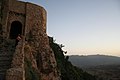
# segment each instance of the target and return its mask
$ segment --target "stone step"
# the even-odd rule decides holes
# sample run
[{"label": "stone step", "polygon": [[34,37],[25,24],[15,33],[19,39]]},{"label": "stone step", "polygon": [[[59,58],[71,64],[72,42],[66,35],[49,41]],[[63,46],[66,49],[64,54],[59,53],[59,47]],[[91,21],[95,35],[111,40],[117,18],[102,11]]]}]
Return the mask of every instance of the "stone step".
[{"label": "stone step", "polygon": [[15,54],[12,52],[12,51],[8,53],[5,52],[5,51],[1,53],[0,52],[0,56],[7,56]]},{"label": "stone step", "polygon": [[5,77],[6,72],[10,67],[11,69],[11,66],[13,55],[15,51],[15,40],[11,40],[7,39],[9,40],[3,41],[5,42],[1,44],[0,47],[0,80],[6,80],[4,79]]},{"label": "stone step", "polygon": [[0,76],[0,80],[5,80],[5,75],[3,74],[1,75]]},{"label": "stone step", "polygon": [[12,57],[7,58],[5,57],[0,57],[0,63],[3,62],[11,62],[12,61]]},{"label": "stone step", "polygon": [[0,62],[0,67],[7,66],[11,64],[12,62],[13,61],[8,62],[8,61],[4,62]]},{"label": "stone step", "polygon": [[0,61],[2,61],[11,60],[13,56],[7,56],[9,57],[5,56],[0,56]]},{"label": "stone step", "polygon": [[5,78],[5,74],[0,74],[0,80],[7,80]]},{"label": "stone step", "polygon": [[[2,66],[4,67],[0,67],[0,70],[4,69],[7,70],[11,68],[11,66]],[[1,73],[1,72],[0,71],[0,73]]]},{"label": "stone step", "polygon": [[8,60],[0,60],[0,65],[3,64],[7,64],[12,62],[12,59]]},{"label": "stone step", "polygon": [[12,57],[14,56],[10,55],[12,56],[0,56],[0,62],[5,62],[10,61],[8,62],[12,61]]},{"label": "stone step", "polygon": [[4,74],[7,70],[8,69],[0,69],[0,74]]},{"label": "stone step", "polygon": [[12,57],[14,55],[12,54],[0,54],[0,57]]},{"label": "stone step", "polygon": [[12,60],[8,61],[10,60],[5,60],[7,61],[3,60],[5,61],[0,61],[0,65],[9,64],[10,64]]},{"label": "stone step", "polygon": [[5,66],[0,66],[0,70],[4,69],[8,69],[12,66],[8,65],[3,65]]},{"label": "stone step", "polygon": [[14,50],[13,50],[9,48],[4,48],[6,49],[0,49],[0,54],[13,54]]},{"label": "stone step", "polygon": [[5,75],[7,70],[3,69],[4,70],[0,70],[0,80],[5,80]]},{"label": "stone step", "polygon": [[3,64],[11,63],[13,61],[11,60],[0,60],[0,65]]},{"label": "stone step", "polygon": [[2,64],[4,62],[0,62],[0,80],[5,80],[5,76],[6,72],[11,66],[11,62],[7,61],[8,62],[3,61],[6,63]]}]

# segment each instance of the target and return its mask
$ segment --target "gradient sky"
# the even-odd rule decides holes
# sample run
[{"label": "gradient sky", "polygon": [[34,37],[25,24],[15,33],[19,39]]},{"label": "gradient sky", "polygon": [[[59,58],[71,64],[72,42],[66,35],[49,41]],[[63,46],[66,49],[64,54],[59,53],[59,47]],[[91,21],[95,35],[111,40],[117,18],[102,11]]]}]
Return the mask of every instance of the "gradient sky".
[{"label": "gradient sky", "polygon": [[23,0],[25,1],[32,2],[42,6],[47,10],[47,33],[49,36],[53,36],[57,43],[64,44],[65,46],[64,50],[66,50],[69,52],[66,54],[74,55],[78,54],[79,55],[101,54],[109,55],[120,56],[120,0]]}]

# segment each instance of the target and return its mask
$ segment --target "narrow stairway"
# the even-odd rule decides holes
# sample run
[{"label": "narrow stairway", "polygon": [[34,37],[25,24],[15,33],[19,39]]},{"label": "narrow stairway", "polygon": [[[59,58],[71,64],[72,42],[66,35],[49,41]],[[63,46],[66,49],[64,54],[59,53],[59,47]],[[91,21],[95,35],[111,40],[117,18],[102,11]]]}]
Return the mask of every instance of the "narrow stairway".
[{"label": "narrow stairway", "polygon": [[13,54],[15,51],[15,40],[6,40],[1,44],[0,45],[0,80],[5,80],[5,76],[6,72],[11,66],[12,58],[13,58]]}]

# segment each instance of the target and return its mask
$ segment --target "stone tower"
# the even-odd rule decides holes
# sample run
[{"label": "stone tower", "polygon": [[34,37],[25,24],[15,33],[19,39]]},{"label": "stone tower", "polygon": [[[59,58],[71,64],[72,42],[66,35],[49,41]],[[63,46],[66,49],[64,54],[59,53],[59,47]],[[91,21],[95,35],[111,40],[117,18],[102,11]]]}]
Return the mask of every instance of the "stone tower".
[{"label": "stone tower", "polygon": [[[26,70],[25,64],[26,66],[26,60],[30,62],[33,69],[35,69],[39,75],[39,80],[60,80],[57,69],[56,61],[52,50],[49,45],[49,42],[48,37],[46,33],[46,10],[42,7],[32,3],[19,1],[15,0],[1,0],[0,3],[0,48],[0,57],[2,57],[0,60],[5,64],[5,67],[8,65],[10,67],[5,68],[1,67],[0,68],[0,80],[2,79],[5,80],[25,80],[26,75]],[[14,46],[15,40],[19,33],[20,34],[22,35],[22,40],[20,41],[19,42],[17,46]],[[11,60],[6,60],[6,59],[8,59],[6,56],[12,57],[10,59]],[[2,66],[4,65],[0,63],[0,66]],[[5,57],[7,58],[3,58],[3,55]],[[9,62],[4,62],[6,61],[8,61]],[[10,55],[11,53],[11,56]]]}]

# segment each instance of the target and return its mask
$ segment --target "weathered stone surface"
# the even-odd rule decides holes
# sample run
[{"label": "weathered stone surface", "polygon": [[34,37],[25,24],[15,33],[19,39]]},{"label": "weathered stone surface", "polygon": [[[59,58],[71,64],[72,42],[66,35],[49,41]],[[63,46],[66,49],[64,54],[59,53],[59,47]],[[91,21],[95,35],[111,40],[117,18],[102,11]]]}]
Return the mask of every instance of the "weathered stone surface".
[{"label": "weathered stone surface", "polygon": [[21,80],[25,80],[25,78],[23,79],[23,75],[24,77],[23,73],[23,69],[21,68],[12,68],[8,70],[7,73],[6,80]]},{"label": "weathered stone surface", "polygon": [[11,67],[8,71],[7,69],[6,76],[6,80],[25,80],[25,76],[24,63],[24,42],[25,41],[21,40],[16,47],[15,52],[13,56],[12,65],[11,63]]},{"label": "weathered stone surface", "polygon": [[6,73],[7,69],[11,68],[11,65],[13,54],[15,50],[15,45],[14,47],[15,43],[14,45],[14,40],[6,39],[8,40],[3,39],[1,35],[0,40],[0,80],[4,80]]},{"label": "weathered stone surface", "polygon": [[[34,53],[32,54],[37,56],[36,60],[37,59],[38,59],[37,62],[38,66],[37,64],[39,70],[41,74],[41,79],[44,80],[59,80],[59,76],[58,75],[56,61],[52,50],[49,45],[49,42],[48,37],[46,33],[42,32],[41,31],[39,28],[39,26],[34,26],[30,32],[28,36],[28,44],[31,46],[31,52]],[[32,38],[30,37],[29,36],[32,36]]]},{"label": "weathered stone surface", "polygon": [[[0,24],[0,44],[3,44],[5,41],[2,40],[4,39],[6,40],[11,39],[15,41],[15,38],[12,39],[10,36],[12,36],[20,34],[22,35],[22,40],[20,41],[19,42],[15,49],[15,50],[13,53],[13,58],[11,66],[11,68],[7,70],[6,75],[6,80],[29,80],[29,77],[30,74],[32,78],[31,79],[35,76],[36,80],[60,80],[58,73],[56,61],[52,50],[50,47],[48,37],[46,33],[46,10],[42,7],[35,4],[30,3],[26,2],[23,2],[15,0],[2,0],[4,4],[2,7],[0,2],[0,9],[1,13],[5,13],[0,18],[1,19]],[[21,27],[21,32],[20,29],[16,30],[12,30],[12,27],[17,28]],[[21,26],[16,23],[17,24],[12,25],[13,22],[17,22],[21,24]],[[0,48],[0,49],[4,51],[6,49]],[[26,74],[27,74],[28,76],[27,78],[25,78]],[[9,49],[8,52],[6,53],[9,53]],[[0,46],[1,48],[2,46],[0,45]],[[27,72],[28,70],[28,74],[27,73]],[[28,69],[29,68],[31,69]]]}]

